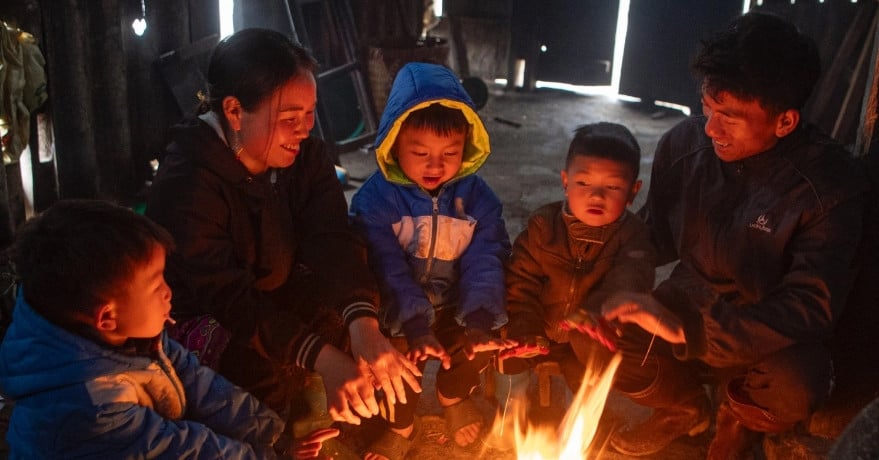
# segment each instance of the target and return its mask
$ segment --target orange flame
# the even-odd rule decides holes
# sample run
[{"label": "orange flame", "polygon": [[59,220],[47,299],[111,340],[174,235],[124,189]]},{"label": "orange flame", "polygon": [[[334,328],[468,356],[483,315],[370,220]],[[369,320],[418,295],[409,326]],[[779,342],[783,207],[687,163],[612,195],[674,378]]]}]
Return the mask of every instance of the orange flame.
[{"label": "orange flame", "polygon": [[[582,383],[558,430],[526,424],[525,428],[520,421],[524,419],[524,407],[515,404],[512,408],[516,455],[517,460],[582,460],[591,447],[598,428],[598,423],[611,388],[613,378],[621,359],[621,354],[615,354],[605,369],[587,369]],[[500,416],[493,429],[495,433],[503,434],[505,422]]]}]

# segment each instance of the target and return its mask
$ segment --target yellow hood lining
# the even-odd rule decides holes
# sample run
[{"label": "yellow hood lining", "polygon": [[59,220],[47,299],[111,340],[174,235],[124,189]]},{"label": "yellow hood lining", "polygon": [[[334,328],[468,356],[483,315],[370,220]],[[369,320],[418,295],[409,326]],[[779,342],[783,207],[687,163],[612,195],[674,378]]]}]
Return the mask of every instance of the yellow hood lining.
[{"label": "yellow hood lining", "polygon": [[409,184],[413,183],[402,171],[392,154],[392,150],[402,124],[411,112],[439,103],[444,106],[462,111],[471,127],[465,148],[461,170],[455,177],[461,177],[475,173],[486,160],[490,152],[489,136],[480,118],[470,106],[463,102],[447,99],[435,99],[420,103],[411,107],[396,119],[382,143],[376,149],[376,159],[379,167],[386,178],[393,183]]}]

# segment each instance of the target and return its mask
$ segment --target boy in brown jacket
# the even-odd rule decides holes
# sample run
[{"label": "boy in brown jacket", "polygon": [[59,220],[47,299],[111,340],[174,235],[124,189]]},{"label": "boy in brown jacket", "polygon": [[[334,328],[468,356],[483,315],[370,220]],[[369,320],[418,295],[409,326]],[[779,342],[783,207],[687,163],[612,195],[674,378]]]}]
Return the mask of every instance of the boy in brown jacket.
[{"label": "boy in brown jacket", "polygon": [[[595,360],[607,360],[614,345],[600,334],[586,334],[575,324],[573,330],[566,325],[600,317],[601,305],[619,290],[649,293],[654,283],[654,252],[646,224],[627,209],[643,184],[639,179],[640,149],[636,140],[628,129],[619,124],[600,122],[579,127],[569,147],[561,179],[566,199],[543,206],[532,214],[525,229],[516,239],[506,273],[507,303],[509,314],[507,336],[524,345],[502,353],[499,365],[498,394],[502,403],[509,401],[509,394],[521,394],[523,385],[527,385],[530,369],[540,362],[550,360],[558,362],[568,385],[574,392],[579,388],[586,365]],[[607,347],[597,346],[596,338]]]}]

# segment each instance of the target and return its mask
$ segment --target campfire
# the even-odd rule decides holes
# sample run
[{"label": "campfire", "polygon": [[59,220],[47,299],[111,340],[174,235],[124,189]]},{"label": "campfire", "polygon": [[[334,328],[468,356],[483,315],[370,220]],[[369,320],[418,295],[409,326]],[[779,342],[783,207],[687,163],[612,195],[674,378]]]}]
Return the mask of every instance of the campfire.
[{"label": "campfire", "polygon": [[[499,415],[493,426],[493,432],[501,436],[513,436],[515,440],[515,451],[517,460],[583,460],[588,452],[597,453],[603,441],[593,446],[598,428],[598,424],[611,388],[613,378],[622,356],[617,353],[604,369],[587,369],[582,383],[559,427],[555,429],[551,427],[535,426],[524,421],[524,404],[511,404],[506,414]],[[512,427],[512,433],[504,433],[505,427]]]}]

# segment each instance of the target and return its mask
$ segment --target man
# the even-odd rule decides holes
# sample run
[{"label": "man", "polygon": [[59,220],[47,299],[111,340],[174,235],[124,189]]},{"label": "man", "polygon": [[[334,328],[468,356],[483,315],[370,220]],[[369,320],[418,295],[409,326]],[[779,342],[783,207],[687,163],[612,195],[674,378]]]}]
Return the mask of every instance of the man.
[{"label": "man", "polygon": [[745,458],[764,432],[781,432],[806,419],[829,394],[833,374],[827,344],[854,277],[852,262],[861,233],[865,180],[844,148],[802,121],[800,111],[819,77],[820,65],[816,46],[788,22],[769,14],[750,12],[732,21],[729,27],[705,41],[693,67],[702,80],[703,116],[688,118],[665,134],[657,146],[647,203],[641,211],[651,230],[660,265],[679,260],[671,275],[649,296],[629,296],[604,304],[603,313],[607,319],[628,323],[621,345],[625,357],[617,375],[617,388],[639,403],[655,410],[646,422],[614,434],[612,447],[627,455],[647,455],[661,450],[679,436],[700,434],[710,426],[712,406],[702,382],[717,382],[716,432],[708,451],[708,459]]}]

